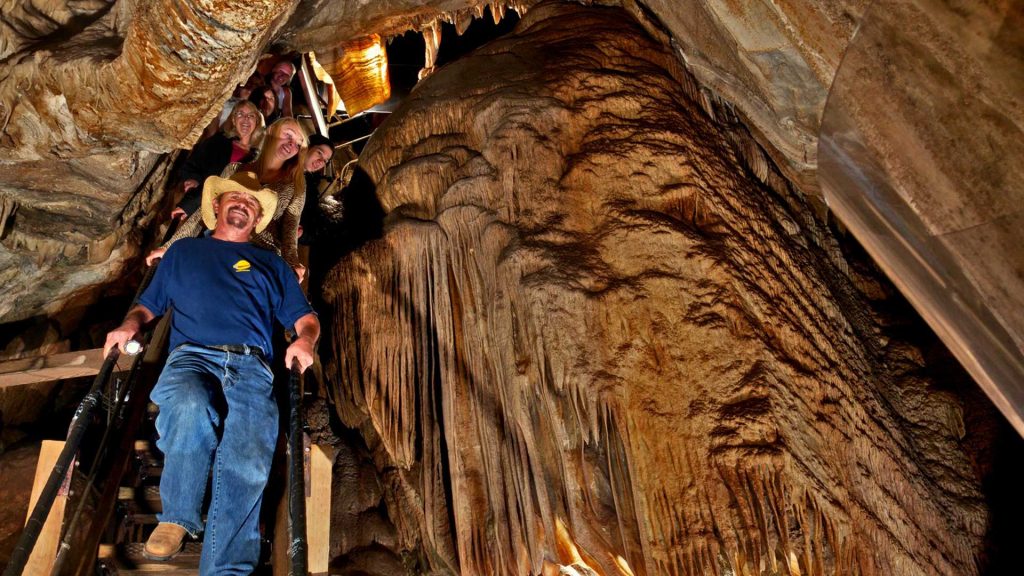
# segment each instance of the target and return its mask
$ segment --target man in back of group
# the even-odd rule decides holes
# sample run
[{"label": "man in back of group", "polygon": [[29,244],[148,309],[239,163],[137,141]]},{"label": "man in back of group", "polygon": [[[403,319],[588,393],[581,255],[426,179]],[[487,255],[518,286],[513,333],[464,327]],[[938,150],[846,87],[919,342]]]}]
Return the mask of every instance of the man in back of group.
[{"label": "man in back of group", "polygon": [[287,60],[282,60],[275,64],[267,78],[267,84],[273,91],[275,95],[278,109],[281,117],[293,117],[291,83],[296,71],[294,64]]},{"label": "man in back of group", "polygon": [[169,357],[151,396],[160,409],[157,419],[158,446],[166,457],[160,484],[162,507],[159,524],[146,543],[145,554],[155,560],[168,560],[180,550],[186,533],[196,538],[205,529],[200,515],[208,477],[212,468],[212,497],[207,517],[200,574],[249,574],[255,569],[260,551],[259,512],[278,433],[278,411],[273,392],[271,340],[274,320],[294,330],[298,338],[285,350],[285,365],[296,363],[303,371],[312,364],[315,344],[319,336],[319,321],[300,289],[295,274],[278,254],[249,244],[251,235],[267,226],[276,208],[276,194],[260,186],[254,173],[240,172],[228,179],[211,176],[204,184],[202,204],[203,218],[213,234],[178,241],[167,250],[149,287],[119,327],[108,333],[104,353],[135,338],[145,323],[173,308]]}]

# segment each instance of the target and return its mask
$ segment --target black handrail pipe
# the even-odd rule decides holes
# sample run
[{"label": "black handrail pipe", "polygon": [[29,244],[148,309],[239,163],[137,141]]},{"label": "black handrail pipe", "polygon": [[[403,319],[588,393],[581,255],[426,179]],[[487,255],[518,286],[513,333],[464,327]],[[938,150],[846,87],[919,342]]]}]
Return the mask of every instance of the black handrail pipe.
[{"label": "black handrail pipe", "polygon": [[290,370],[289,387],[289,402],[290,406],[289,425],[289,518],[291,541],[289,552],[291,560],[291,576],[307,576],[308,551],[307,547],[304,468],[305,452],[301,411],[300,371],[297,360],[293,360]]},{"label": "black handrail pipe", "polygon": [[70,466],[76,454],[93,413],[100,400],[102,387],[110,377],[119,355],[118,349],[114,348],[107,356],[89,391],[79,405],[65,444],[27,522],[2,576],[20,576],[33,549]]}]

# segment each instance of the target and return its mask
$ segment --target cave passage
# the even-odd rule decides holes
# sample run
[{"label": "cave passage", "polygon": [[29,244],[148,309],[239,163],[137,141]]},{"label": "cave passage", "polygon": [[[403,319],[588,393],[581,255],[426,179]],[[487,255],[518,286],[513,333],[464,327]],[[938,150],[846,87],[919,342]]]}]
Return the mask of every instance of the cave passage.
[{"label": "cave passage", "polygon": [[[463,6],[448,14],[426,9],[399,19],[378,18],[372,5],[344,13],[366,36],[338,38],[335,4],[274,6],[229,41],[294,54],[315,53],[345,92],[340,46],[385,45],[390,98],[328,119],[332,141],[352,143],[336,154],[334,172],[346,179],[330,193],[341,215],[311,248],[309,294],[324,324],[318,377],[308,379],[305,412],[311,438],[333,469],[327,548],[331,574],[727,575],[1009,574],[1017,518],[1024,506],[1015,489],[1022,443],[888,279],[875,242],[861,248],[836,220],[805,170],[809,153],[790,141],[810,117],[822,118],[821,187],[832,206],[863,201],[857,167],[888,178],[869,147],[882,128],[851,138],[850,117],[868,127],[877,86],[860,82],[882,54],[890,18],[868,14],[881,27],[851,43],[848,69],[824,48],[813,70],[792,69],[781,54],[735,45],[726,61],[747,60],[793,84],[761,91],[750,77],[709,68],[716,50],[699,51],[685,41],[691,22],[654,0],[617,7],[553,1]],[[176,156],[151,153],[195,131],[161,116],[145,128],[146,103],[119,103],[128,119],[117,127],[102,123],[97,94],[68,97],[84,139],[141,137],[125,161],[114,144],[100,156],[73,159],[69,188],[113,207],[84,206],[81,236],[45,236],[39,210],[24,206],[1,220],[4,245],[34,250],[34,275],[82,261],[93,267],[67,282],[69,307],[3,324],[7,351],[75,339],[88,349],[128,298],[116,290],[73,291],[120,265],[122,280],[139,260],[138,247],[155,240]],[[75,387],[35,386],[0,396],[5,485],[30,486],[35,440],[62,435]],[[223,101],[223,89],[260,54],[230,54],[205,74],[217,86],[195,88],[195,101],[157,105],[168,112]],[[146,14],[125,46],[171,46],[186,33]],[[8,140],[48,147],[20,108]],[[837,98],[824,108],[828,89],[806,90],[828,64],[836,70]],[[4,512],[1,557],[24,519]],[[1000,316],[999,351],[1014,352],[1012,323]],[[696,5],[688,15],[701,35],[719,32]],[[114,180],[133,188],[122,196],[98,191]],[[225,21],[253,8],[227,3]],[[116,211],[115,233],[96,223]],[[190,78],[173,68],[138,72]],[[784,93],[806,101],[760,103]],[[100,165],[121,175],[88,177]],[[32,310],[40,298],[15,291]],[[42,89],[26,80],[26,102]],[[49,406],[62,416],[50,430]],[[121,74],[138,62],[115,61]],[[897,52],[903,36],[887,36]]]}]

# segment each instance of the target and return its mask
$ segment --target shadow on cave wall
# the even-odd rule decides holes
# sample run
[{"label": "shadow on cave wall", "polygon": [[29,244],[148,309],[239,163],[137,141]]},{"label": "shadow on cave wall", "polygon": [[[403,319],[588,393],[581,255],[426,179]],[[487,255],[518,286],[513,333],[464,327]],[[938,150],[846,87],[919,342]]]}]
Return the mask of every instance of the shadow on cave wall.
[{"label": "shadow on cave wall", "polygon": [[880,280],[885,297],[874,302],[875,308],[886,323],[894,339],[907,342],[923,352],[923,368],[919,369],[923,377],[934,384],[936,390],[948,392],[956,398],[963,411],[963,445],[981,482],[986,504],[990,512],[983,553],[977,560],[981,576],[1016,576],[1020,571],[1016,554],[1020,545],[1018,536],[1020,521],[1024,516],[1024,461],[1020,456],[1024,451],[1024,440],[995,407],[945,345],[917,313],[895,286],[891,284],[866,251],[841,225],[833,220],[830,225],[850,266]]}]

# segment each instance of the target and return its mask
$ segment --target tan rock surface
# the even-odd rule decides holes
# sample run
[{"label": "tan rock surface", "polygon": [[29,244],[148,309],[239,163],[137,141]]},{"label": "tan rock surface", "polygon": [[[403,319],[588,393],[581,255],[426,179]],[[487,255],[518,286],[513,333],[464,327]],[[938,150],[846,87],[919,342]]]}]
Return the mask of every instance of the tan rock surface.
[{"label": "tan rock surface", "polygon": [[664,24],[671,34],[677,51],[698,80],[735,106],[786,174],[806,193],[816,194],[817,136],[827,94],[842,55],[869,3],[863,0],[845,0],[838,2],[756,0],[750,2],[649,0],[644,3]]},{"label": "tan rock surface", "polygon": [[586,564],[605,574],[620,574],[623,561],[636,574],[762,573],[973,574],[986,520],[976,480],[956,441],[962,426],[957,405],[905,369],[921,362],[917,352],[887,339],[866,298],[853,287],[872,283],[850,271],[807,203],[773,174],[739,125],[711,121],[689,95],[698,93],[673,55],[652,41],[620,11],[548,5],[531,9],[515,33],[435,73],[375,135],[362,159],[390,216],[386,235],[347,258],[329,274],[325,296],[332,308],[331,366],[345,424],[363,431],[379,468],[390,474],[385,496],[402,548],[424,548],[433,565],[472,574],[540,574],[546,563]]},{"label": "tan rock surface", "polygon": [[835,80],[822,126],[819,175],[826,198],[882,267],[934,328],[1023,436],[1024,432],[1024,190],[1024,164],[1013,160],[1024,156],[1024,7],[1020,2],[978,3],[956,8],[931,0],[890,0],[869,12]]},{"label": "tan rock surface", "polygon": [[[337,519],[360,528],[335,538],[331,550],[387,574],[409,550],[435,569],[462,567],[463,573],[550,572],[556,564],[617,574],[625,562],[638,574],[723,572],[740,568],[816,574],[831,568],[868,574],[973,573],[986,515],[957,440],[964,428],[957,404],[915,373],[924,362],[917,351],[890,338],[857,288],[876,298],[879,282],[848,269],[817,220],[816,145],[826,95],[854,30],[865,13],[865,2],[628,0],[622,3],[658,41],[651,43],[620,12],[609,22],[582,10],[549,22],[550,6],[528,17],[528,33],[490,47],[475,59],[440,70],[376,139],[364,162],[378,180],[393,222],[389,235],[334,270],[329,297],[338,320],[334,351],[359,353],[337,359],[344,420],[362,431],[377,468],[375,486],[363,461],[359,477],[338,483],[360,495]],[[434,43],[440,19],[464,29],[469,17],[504,11],[507,5],[460,1],[59,2],[6,0],[0,14],[0,322],[56,314],[70,302],[86,306],[107,283],[120,279],[165,210],[172,149],[186,147],[272,41],[286,49],[328,51],[353,38],[427,28]],[[1001,263],[1020,243],[1011,196],[991,195],[996,211],[940,188],[918,205],[939,204],[925,221],[952,243],[996,248],[975,267],[1009,298],[1020,295],[1018,260]],[[996,1],[993,21],[1015,23],[1017,3]],[[1016,109],[1012,91],[994,109]],[[992,78],[965,75],[989,90]],[[994,63],[1014,70],[1012,57]]]},{"label": "tan rock surface", "polygon": [[[7,0],[0,21],[0,237],[5,237],[0,256],[7,269],[21,272],[0,278],[0,289],[25,296],[16,279],[49,280],[45,295],[24,301],[19,311],[0,311],[0,322],[54,312],[71,293],[115,278],[134,248],[120,248],[135,229],[150,226],[152,219],[131,213],[131,203],[151,174],[158,173],[161,153],[189,145],[237,81],[243,79],[272,39],[286,49],[335,54],[349,41],[378,34],[386,37],[416,28],[437,42],[442,21],[464,30],[472,18],[529,8],[535,1],[485,2],[474,0],[386,0],[374,3],[345,0],[154,3],[53,2],[46,0]],[[623,0],[622,4],[675,52],[711,98],[721,98],[744,122],[785,176],[810,198],[820,216],[825,214],[817,180],[817,146],[822,112],[840,61],[867,9],[867,1],[763,0],[736,3],[718,0]],[[959,229],[957,214],[985,214],[992,195],[956,188],[953,195],[916,203],[919,218],[933,229]],[[1018,264],[995,256],[967,273],[977,286],[994,286],[988,295],[1012,302],[1012,294],[1024,291]],[[965,70],[947,41],[932,42],[928,18],[916,18],[913,33],[923,37],[925,50],[950,71]],[[989,27],[1019,20],[1019,6],[1008,0],[981,9],[988,19],[972,19],[968,26]],[[995,246],[999,254],[1014,252],[1021,238],[987,228],[964,241],[980,247]],[[1019,109],[1019,97],[990,81],[978,81],[981,102],[992,96],[996,110]],[[1009,53],[988,64],[1012,74],[1021,64]],[[1012,341],[1021,342],[1023,331],[1017,318],[1006,327]],[[997,161],[999,152],[972,147],[986,155],[978,165]],[[896,13],[895,2],[877,2],[875,11]],[[165,193],[159,190],[143,209],[151,212]],[[54,254],[66,255],[62,268],[47,263]],[[1015,230],[1013,216],[1005,216],[1004,229]],[[1000,307],[997,315],[1014,314],[1012,305]],[[88,253],[87,262],[70,255]],[[1015,357],[1024,369],[1020,348]],[[870,232],[853,229],[861,238]],[[929,194],[927,185],[915,194]]]}]

